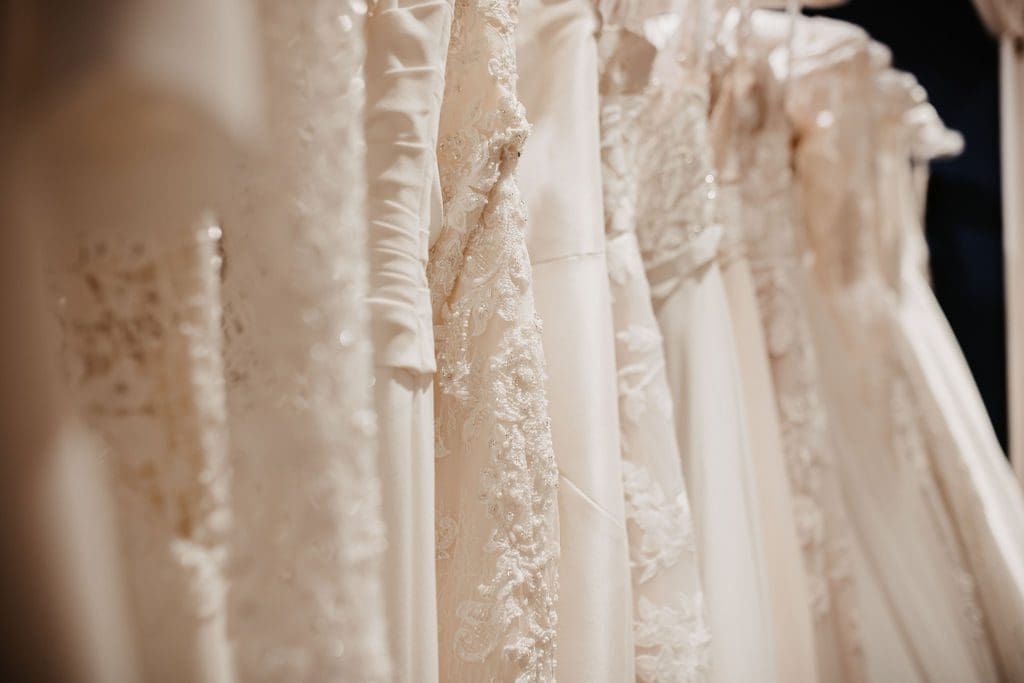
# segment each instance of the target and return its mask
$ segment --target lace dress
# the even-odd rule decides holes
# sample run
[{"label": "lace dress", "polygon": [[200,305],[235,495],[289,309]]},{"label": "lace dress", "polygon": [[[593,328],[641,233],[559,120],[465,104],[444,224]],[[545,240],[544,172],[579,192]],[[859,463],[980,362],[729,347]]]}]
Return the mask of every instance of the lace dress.
[{"label": "lace dress", "polygon": [[433,300],[437,373],[435,384],[436,464],[436,526],[440,675],[442,681],[513,680],[520,683],[555,680],[558,537],[557,474],[552,447],[540,322],[534,308],[531,271],[524,236],[525,215],[514,170],[528,130],[524,110],[516,96],[516,3],[512,0],[483,3],[459,0],[455,5],[440,122],[438,158],[445,215],[439,235],[430,250],[427,274]]},{"label": "lace dress", "polygon": [[110,470],[138,658],[143,680],[231,681],[232,673],[226,632],[225,555],[230,518],[224,387],[221,363],[218,229],[202,221],[203,211],[223,198],[232,156],[222,128],[189,98],[122,73],[89,79],[62,101],[55,117],[42,125],[45,145],[33,154],[51,197],[43,220],[52,227],[44,250],[61,330],[65,380],[70,402],[102,442],[101,455]]},{"label": "lace dress", "polygon": [[[667,375],[674,405],[675,422],[693,516],[711,634],[712,681],[775,681],[777,670],[755,472],[744,411],[734,332],[717,255],[722,228],[712,221],[716,188],[707,133],[708,88],[701,17],[708,5],[692,1],[683,13],[668,15],[648,24],[648,35],[664,45],[654,65],[654,84],[638,123],[639,193],[637,215],[637,235],[664,344]],[[683,27],[671,35],[673,25]]]},{"label": "lace dress", "polygon": [[[856,538],[873,585],[865,594],[864,630],[869,670],[877,680],[931,680],[994,681],[998,674],[973,595],[972,579],[964,570],[958,547],[950,543],[949,528],[922,465],[929,459],[925,434],[900,361],[894,317],[895,303],[885,284],[872,162],[874,121],[871,109],[874,68],[865,35],[831,20],[801,21],[794,47],[794,79],[786,97],[798,136],[795,158],[807,242],[814,256],[812,278],[821,295],[819,308],[809,316],[821,355],[822,384],[832,426],[842,449],[837,469]],[[891,636],[879,638],[888,628]]]},{"label": "lace dress", "polygon": [[365,300],[367,282],[366,230],[362,66],[365,4],[332,0],[260,1],[260,41],[267,98],[267,143],[261,154],[252,155],[241,170],[242,186],[223,216],[224,336],[232,470],[231,507],[234,514],[230,571],[230,627],[239,681],[389,680],[379,559],[385,545],[373,444],[375,425],[370,388],[371,348]]},{"label": "lace dress", "polygon": [[837,454],[821,390],[821,379],[808,316],[814,291],[807,280],[797,230],[790,151],[792,131],[783,109],[792,20],[775,13],[755,12],[751,18],[748,55],[752,84],[744,99],[753,109],[733,140],[741,174],[744,237],[767,346],[782,435],[784,456],[793,499],[792,513],[801,547],[819,676],[826,681],[862,681],[867,675],[859,627],[860,610],[848,520],[835,467]]},{"label": "lace dress", "polygon": [[916,82],[910,75],[888,72],[877,79],[884,110],[880,119],[880,143],[876,161],[879,175],[880,224],[891,245],[886,271],[899,302],[898,319],[904,366],[912,396],[921,417],[930,457],[927,466],[934,481],[933,496],[952,522],[954,542],[962,547],[966,566],[971,572],[1004,680],[1024,678],[1024,654],[1018,646],[1024,636],[1024,497],[999,446],[965,362],[921,268],[921,257],[926,255],[910,160],[914,132],[911,123]]},{"label": "lace dress", "polygon": [[737,341],[737,356],[742,382],[742,390],[760,503],[759,514],[765,541],[764,548],[779,666],[780,681],[810,681],[818,679],[813,642],[808,584],[803,567],[794,514],[794,500],[786,470],[780,422],[766,344],[744,234],[746,228],[741,179],[748,166],[742,156],[742,145],[759,114],[755,97],[757,86],[749,36],[750,30],[750,3],[733,0],[718,0],[715,4],[713,42],[710,57],[712,80],[712,102],[709,131],[718,170],[717,187],[717,214],[724,233],[719,249],[719,261]]},{"label": "lace dress", "polygon": [[664,351],[635,234],[637,187],[636,127],[655,49],[638,31],[639,19],[620,6],[605,8],[600,39],[602,63],[601,94],[601,149],[608,265],[616,341],[620,430],[627,527],[633,583],[633,626],[637,681],[692,683],[706,680],[710,669],[710,643],[691,514],[682,471],[665,368]]},{"label": "lace dress", "polygon": [[562,577],[559,607],[559,678],[566,681],[634,679],[632,610],[616,383],[615,342],[605,245],[601,174],[597,43],[594,37],[600,23],[592,0],[522,0],[517,41],[521,78],[519,91],[533,127],[522,157],[521,185],[528,213],[526,228],[538,312],[544,323],[543,341],[549,376],[547,384],[554,446],[560,476],[559,503],[561,547],[560,570]]}]

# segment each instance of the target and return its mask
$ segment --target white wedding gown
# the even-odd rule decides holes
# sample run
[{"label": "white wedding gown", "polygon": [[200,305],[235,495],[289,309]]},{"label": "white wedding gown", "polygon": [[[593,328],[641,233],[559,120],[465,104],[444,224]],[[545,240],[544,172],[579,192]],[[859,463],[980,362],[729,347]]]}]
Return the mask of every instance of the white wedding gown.
[{"label": "white wedding gown", "polygon": [[640,192],[638,199],[637,235],[664,344],[667,374],[674,404],[675,422],[693,514],[711,635],[711,681],[775,681],[778,675],[755,473],[745,416],[734,329],[717,256],[722,227],[713,223],[715,190],[707,133],[708,73],[704,61],[708,4],[703,1],[685,3],[682,10],[648,23],[648,34],[661,48],[653,71],[660,84],[652,88],[639,123]]},{"label": "white wedding gown", "polygon": [[366,124],[370,265],[368,298],[374,353],[374,393],[377,416],[378,459],[382,488],[382,506],[388,542],[384,558],[384,590],[393,682],[435,682],[439,674],[437,626],[434,527],[435,502],[433,381],[435,368],[432,310],[426,272],[430,236],[440,231],[440,199],[436,155],[438,127],[453,8],[450,0],[383,0],[372,6],[366,20],[367,57],[363,75],[367,85]]},{"label": "white wedding gown", "polygon": [[508,680],[520,683],[555,680],[558,576],[558,475],[552,448],[541,325],[534,308],[532,275],[525,242],[525,217],[515,170],[529,128],[516,92],[516,14],[513,0],[455,5],[439,130],[438,160],[445,219],[430,249],[427,273],[433,301],[437,371],[435,386],[436,472],[436,539],[440,681]]},{"label": "white wedding gown", "polygon": [[561,544],[558,620],[558,675],[562,680],[613,681],[634,679],[632,608],[616,384],[615,343],[605,246],[601,172],[597,44],[594,36],[600,23],[592,0],[524,0],[519,7],[521,22],[517,36],[521,96],[533,129],[523,150],[520,179],[527,212],[526,232],[538,312],[543,322],[544,352],[548,363],[551,427],[560,478],[558,494]]},{"label": "white wedding gown", "polygon": [[[101,453],[111,475],[137,659],[142,680],[232,681],[234,676],[227,631],[226,556],[231,519],[225,397],[221,353],[218,228],[203,221],[203,213],[226,198],[234,153],[219,111],[186,87],[173,87],[135,61],[108,57],[59,96],[53,115],[40,123],[42,143],[33,154],[43,194],[44,255],[62,335],[65,389],[72,405],[102,442]],[[154,37],[144,30],[131,38]]]},{"label": "white wedding gown", "polygon": [[[223,215],[225,373],[202,386],[206,397],[226,381],[231,460],[230,503],[234,524],[230,534],[229,595],[231,637],[238,681],[390,680],[379,562],[385,546],[375,454],[371,383],[372,352],[366,306],[367,264],[367,228],[363,113],[364,5],[332,0],[258,1],[260,50],[267,98],[267,143],[240,168],[241,187]],[[213,347],[196,357],[212,363]]]},{"label": "white wedding gown", "polygon": [[648,683],[694,683],[705,680],[710,669],[710,640],[692,520],[684,481],[665,366],[665,356],[635,233],[638,181],[636,147],[637,123],[656,50],[641,34],[645,12],[631,12],[621,5],[605,8],[599,40],[601,59],[601,152],[607,257],[615,334],[623,476],[633,592],[633,626],[636,679]]},{"label": "white wedding gown", "polygon": [[872,141],[874,78],[886,60],[872,61],[873,51],[863,32],[827,19],[800,20],[794,46],[794,79],[787,95],[789,112],[798,131],[795,164],[804,217],[805,238],[814,256],[812,275],[822,305],[809,316],[820,353],[825,400],[841,449],[837,467],[855,535],[872,586],[864,588],[864,633],[869,669],[879,680],[989,681],[998,679],[991,647],[984,635],[972,588],[973,578],[964,571],[961,549],[948,542],[948,522],[919,466],[930,456],[898,353],[893,301],[884,279],[877,210]]},{"label": "white wedding gown", "polygon": [[809,586],[804,570],[794,513],[794,500],[784,458],[783,435],[765,338],[745,236],[747,219],[742,193],[742,180],[753,164],[744,156],[749,130],[760,114],[754,96],[757,85],[750,35],[750,3],[733,0],[715,0],[710,62],[712,80],[709,134],[717,170],[717,217],[724,231],[718,257],[734,329],[746,419],[754,461],[769,592],[772,602],[772,625],[776,642],[780,680],[816,681],[818,677],[812,634]]},{"label": "white wedding gown", "polygon": [[[9,562],[4,584],[18,594],[15,570],[33,568],[30,612],[17,613],[19,634],[7,644],[7,673],[17,679],[31,661],[29,679],[101,681],[168,680],[175,675],[197,680],[224,680],[229,673],[221,594],[223,539],[223,393],[213,387],[206,402],[198,379],[215,375],[217,362],[200,357],[216,333],[216,285],[210,281],[210,246],[196,230],[200,212],[223,197],[233,151],[230,137],[251,134],[260,108],[254,100],[249,12],[245,2],[204,3],[145,0],[129,4],[90,0],[73,5],[38,3],[5,12],[4,27],[12,36],[9,89],[0,110],[7,154],[2,182],[4,227],[5,326],[5,379],[18,405],[4,405],[4,422],[15,421],[16,442],[3,438],[12,513],[10,524],[34,533],[18,542],[18,562]],[[53,376],[50,361],[58,347],[63,351],[64,382]],[[205,466],[213,476],[205,482],[189,483]],[[193,49],[185,56],[174,51],[187,36]],[[40,261],[49,277],[48,291],[39,279]],[[90,18],[90,31],[77,31],[85,14]],[[83,433],[77,415],[94,434]]]},{"label": "white wedding gown", "polygon": [[806,273],[799,227],[801,218],[793,187],[791,141],[793,132],[785,111],[792,19],[781,13],[758,11],[751,15],[746,60],[753,71],[736,109],[748,118],[733,140],[741,177],[744,237],[767,346],[793,500],[792,512],[803,556],[818,675],[822,681],[868,681],[863,648],[860,598],[865,587],[858,585],[850,527],[836,468],[840,452],[824,403],[819,362],[808,317],[815,294]]},{"label": "white wedding gown", "polygon": [[988,634],[995,649],[1002,679],[1015,680],[1024,677],[1024,653],[1019,646],[1024,636],[1024,497],[1001,450],[963,356],[921,269],[921,255],[927,257],[910,160],[913,134],[911,113],[917,106],[915,99],[916,80],[907,74],[888,72],[879,77],[882,113],[878,129],[879,145],[876,162],[879,174],[880,224],[889,247],[886,273],[898,299],[897,317],[903,364],[912,396],[920,413],[929,448],[930,461],[924,464],[934,481],[933,495],[952,523],[951,534],[963,550],[966,566],[973,575]]}]

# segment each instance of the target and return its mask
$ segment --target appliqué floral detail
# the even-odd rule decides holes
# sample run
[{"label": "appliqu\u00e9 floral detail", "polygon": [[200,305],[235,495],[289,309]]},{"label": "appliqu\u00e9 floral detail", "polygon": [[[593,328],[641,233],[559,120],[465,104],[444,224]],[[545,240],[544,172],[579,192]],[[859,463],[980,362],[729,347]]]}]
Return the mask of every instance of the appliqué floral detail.
[{"label": "appliqu\u00e9 floral detail", "polygon": [[640,530],[640,543],[634,543],[632,533],[630,537],[629,559],[634,568],[640,568],[639,584],[648,581],[662,568],[669,567],[678,562],[684,551],[694,552],[693,525],[684,493],[670,500],[648,470],[627,460],[622,460],[622,482],[626,497],[626,521],[634,523]]},{"label": "appliqu\u00e9 floral detail", "polygon": [[436,560],[446,560],[451,558],[450,550],[454,545],[456,541],[458,533],[458,524],[455,519],[449,516],[442,516],[439,512],[436,516],[435,540],[436,546]]},{"label": "appliqu\u00e9 floral detail", "polygon": [[702,593],[691,596],[679,595],[675,605],[658,606],[643,597],[638,601],[638,611],[634,623],[634,638],[638,651],[636,658],[636,678],[645,683],[697,683],[706,680],[710,665],[710,649],[711,635],[707,626]]},{"label": "appliqu\u00e9 floral detail", "polygon": [[[446,587],[439,598],[455,615],[453,630],[441,620],[442,649],[450,649],[463,662],[484,664],[479,677],[530,683],[554,680],[558,542],[556,492],[558,476],[553,455],[547,406],[541,327],[533,302],[530,265],[525,243],[525,210],[515,179],[515,166],[528,132],[524,108],[515,96],[517,3],[513,0],[456,0],[439,137],[438,158],[445,214],[443,230],[429,252],[428,275],[434,308],[438,395],[435,405],[438,452],[446,456],[436,461],[440,496],[447,482],[460,488],[477,483],[472,495],[460,495],[459,520],[486,515],[486,524],[461,524],[459,544],[480,544],[481,553],[456,553],[438,568],[438,584]],[[442,678],[448,665],[442,656]]]}]

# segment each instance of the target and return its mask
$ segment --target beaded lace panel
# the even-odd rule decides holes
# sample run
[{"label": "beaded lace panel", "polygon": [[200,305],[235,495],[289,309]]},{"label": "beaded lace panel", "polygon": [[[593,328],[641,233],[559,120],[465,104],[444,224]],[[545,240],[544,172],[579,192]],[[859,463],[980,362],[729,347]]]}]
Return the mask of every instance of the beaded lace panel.
[{"label": "beaded lace panel", "polygon": [[[161,667],[172,665],[168,657],[201,656],[194,643],[185,644],[223,617],[225,543],[231,520],[220,337],[219,262],[216,251],[217,228],[198,227],[163,236],[142,229],[135,233],[76,232],[61,239],[64,256],[54,266],[58,313],[64,332],[64,355],[67,377],[89,426],[103,438],[115,485],[126,566],[136,613],[142,662],[149,676],[162,677]],[[176,665],[190,676],[202,676],[193,663],[179,660]]]},{"label": "beaded lace panel", "polygon": [[535,312],[524,230],[526,215],[515,178],[515,165],[528,131],[524,109],[515,96],[517,3],[513,0],[457,0],[455,7],[440,128],[438,156],[445,213],[443,228],[429,255],[428,275],[434,306],[437,373],[435,411],[436,419],[439,622],[442,679],[554,681],[555,661],[558,536],[556,496],[557,478],[548,417],[540,321]]},{"label": "beaded lace panel", "polygon": [[601,106],[602,167],[607,243],[607,256],[615,332],[624,494],[634,598],[634,633],[637,679],[650,683],[674,681],[692,683],[705,680],[709,670],[710,633],[706,625],[691,517],[681,470],[661,336],[652,307],[645,272],[635,236],[638,183],[636,148],[637,121],[644,103],[644,95],[605,94]]},{"label": "beaded lace panel", "polygon": [[648,270],[672,261],[680,255],[692,241],[713,223],[714,203],[717,192],[707,135],[708,90],[691,84],[669,88],[655,85],[649,92],[644,114],[640,117],[637,159],[641,159],[636,232],[644,262]]},{"label": "beaded lace panel", "polygon": [[259,4],[268,108],[268,150],[249,160],[241,172],[244,188],[224,216],[226,350],[236,526],[231,563],[231,625],[239,678],[246,681],[388,681],[379,560],[385,542],[372,442],[375,426],[370,393],[372,361],[364,299],[367,288],[366,230],[361,66],[363,57],[362,23],[366,5],[354,0],[263,0]]}]

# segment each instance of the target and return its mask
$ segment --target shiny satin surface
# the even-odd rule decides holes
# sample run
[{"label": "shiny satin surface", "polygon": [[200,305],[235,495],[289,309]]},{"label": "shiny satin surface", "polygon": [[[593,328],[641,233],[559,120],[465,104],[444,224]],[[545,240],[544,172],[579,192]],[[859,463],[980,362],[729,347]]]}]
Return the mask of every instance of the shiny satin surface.
[{"label": "shiny satin surface", "polygon": [[527,244],[533,269],[537,310],[543,322],[543,343],[548,366],[548,393],[555,453],[560,473],[559,503],[561,547],[558,652],[558,678],[568,681],[626,681],[634,678],[631,591],[625,523],[611,303],[605,252],[601,175],[598,87],[597,14],[591,0],[527,0],[520,5],[520,26],[517,38],[520,75],[519,94],[533,128],[520,159],[519,178],[528,213]]},{"label": "shiny satin surface", "polygon": [[430,297],[425,270],[431,231],[436,232],[440,217],[434,208],[437,202],[437,132],[453,6],[448,0],[422,3],[399,0],[378,3],[367,17],[367,52],[365,68],[367,87],[366,126],[368,189],[368,212],[370,220],[370,290],[368,298],[373,319],[373,338],[377,364],[429,373],[435,370]]},{"label": "shiny satin surface", "polygon": [[439,673],[434,532],[435,491],[433,401],[434,345],[431,301],[426,272],[430,235],[440,230],[438,174],[436,151],[445,69],[452,19],[452,6],[449,0],[422,3],[405,0],[382,0],[372,7],[366,19],[366,79],[367,210],[369,221],[369,304],[375,365],[374,390],[378,426],[378,458],[381,474],[382,511],[388,539],[383,564],[384,592],[393,681],[437,681]]}]

